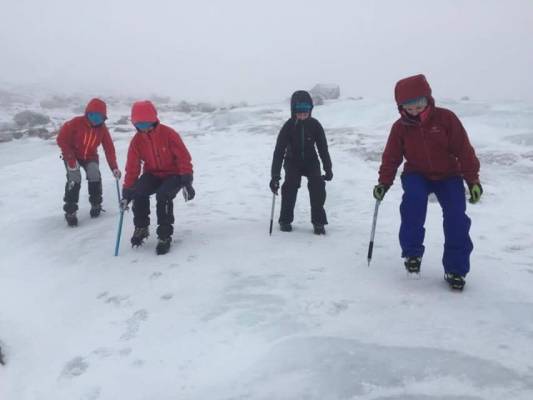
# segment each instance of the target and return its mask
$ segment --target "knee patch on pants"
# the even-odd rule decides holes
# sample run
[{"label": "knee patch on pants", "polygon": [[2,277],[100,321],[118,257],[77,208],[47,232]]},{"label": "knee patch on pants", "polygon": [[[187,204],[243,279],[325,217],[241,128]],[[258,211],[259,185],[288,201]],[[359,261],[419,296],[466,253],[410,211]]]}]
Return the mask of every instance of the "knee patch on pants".
[{"label": "knee patch on pants", "polygon": [[95,161],[91,161],[87,163],[84,166],[86,172],[87,180],[90,182],[100,182],[101,180],[101,175],[98,162]]}]

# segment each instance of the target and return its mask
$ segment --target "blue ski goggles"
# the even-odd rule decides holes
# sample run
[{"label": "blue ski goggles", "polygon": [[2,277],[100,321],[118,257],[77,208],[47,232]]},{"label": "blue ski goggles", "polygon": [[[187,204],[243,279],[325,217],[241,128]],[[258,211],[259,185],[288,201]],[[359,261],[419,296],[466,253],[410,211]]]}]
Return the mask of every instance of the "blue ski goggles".
[{"label": "blue ski goggles", "polygon": [[425,96],[421,96],[411,99],[410,99],[401,104],[403,105],[401,106],[414,106],[423,107],[427,106],[428,102],[427,98]]},{"label": "blue ski goggles", "polygon": [[98,126],[104,123],[106,118],[105,117],[102,113],[98,112],[88,112],[86,115],[91,125],[96,126]]},{"label": "blue ski goggles", "polygon": [[137,130],[142,131],[147,131],[151,129],[155,126],[155,122],[146,122],[142,121],[140,122],[136,122],[134,125]]},{"label": "blue ski goggles", "polygon": [[306,113],[311,111],[312,107],[312,105],[308,103],[296,103],[294,107],[294,111],[297,113]]}]

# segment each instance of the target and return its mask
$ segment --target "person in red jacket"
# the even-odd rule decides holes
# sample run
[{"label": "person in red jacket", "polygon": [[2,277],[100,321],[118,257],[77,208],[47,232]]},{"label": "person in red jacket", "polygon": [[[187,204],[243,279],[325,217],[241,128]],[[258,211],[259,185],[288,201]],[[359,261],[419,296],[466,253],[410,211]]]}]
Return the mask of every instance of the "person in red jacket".
[{"label": "person in red jacket", "polygon": [[193,179],[193,169],[190,155],[179,134],[171,128],[160,123],[155,106],[149,101],[140,101],[133,104],[131,114],[131,120],[137,131],[130,143],[128,152],[125,177],[122,194],[122,208],[126,209],[129,202],[133,200],[133,209],[135,230],[131,239],[132,246],[139,247],[149,235],[150,195],[156,194],[157,229],[158,241],[156,249],[157,254],[164,254],[169,251],[172,239],[174,219],[173,210],[173,200],[181,188],[186,201],[191,200],[196,196],[192,185]]},{"label": "person in red jacket", "polygon": [[77,215],[81,178],[80,165],[85,171],[88,182],[89,201],[91,205],[90,214],[92,218],[98,217],[102,210],[102,191],[101,174],[99,168],[99,159],[97,151],[98,146],[102,144],[108,164],[115,178],[120,179],[121,173],[117,165],[114,145],[105,123],[107,116],[106,104],[102,100],[95,98],[88,103],[84,115],[75,117],[64,124],[60,129],[57,139],[57,143],[60,147],[67,174],[67,181],[65,186],[64,203],[65,218],[69,226],[76,226],[78,222]]},{"label": "person in red jacket", "polygon": [[459,119],[452,111],[435,106],[430,87],[424,75],[417,75],[400,80],[395,86],[395,97],[401,117],[393,125],[382,158],[382,162],[379,171],[379,183],[374,188],[373,194],[375,199],[381,201],[392,184],[399,166],[405,160],[404,169],[401,178],[404,193],[400,207],[401,221],[399,236],[405,267],[409,273],[419,273],[422,257],[424,253],[424,228],[429,193],[434,193],[443,210],[444,246],[443,262],[445,277],[451,288],[462,290],[470,267],[469,259],[473,246],[469,233],[471,222],[466,213],[466,202],[463,181],[466,181],[470,194],[470,203],[477,203],[483,192],[479,179],[480,164],[466,132]]}]

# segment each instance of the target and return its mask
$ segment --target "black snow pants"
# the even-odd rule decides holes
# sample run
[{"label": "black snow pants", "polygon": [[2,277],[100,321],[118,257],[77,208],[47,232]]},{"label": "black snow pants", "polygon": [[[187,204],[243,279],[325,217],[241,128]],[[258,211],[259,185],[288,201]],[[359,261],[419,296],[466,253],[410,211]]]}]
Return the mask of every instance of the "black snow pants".
[{"label": "black snow pants", "polygon": [[164,178],[160,178],[148,173],[143,173],[134,185],[133,205],[134,223],[135,227],[148,227],[150,223],[150,195],[155,193],[156,197],[157,229],[158,238],[165,239],[173,235],[174,216],[173,211],[173,200],[181,188],[181,176],[175,175]]},{"label": "black snow pants", "polygon": [[325,182],[321,175],[320,164],[301,166],[286,162],[284,166],[285,174],[285,178],[281,188],[281,193],[282,197],[279,223],[292,223],[294,216],[294,209],[298,190],[301,184],[302,176],[306,176],[308,181],[308,186],[311,208],[311,221],[313,225],[324,225],[328,224],[324,205],[326,198]]}]

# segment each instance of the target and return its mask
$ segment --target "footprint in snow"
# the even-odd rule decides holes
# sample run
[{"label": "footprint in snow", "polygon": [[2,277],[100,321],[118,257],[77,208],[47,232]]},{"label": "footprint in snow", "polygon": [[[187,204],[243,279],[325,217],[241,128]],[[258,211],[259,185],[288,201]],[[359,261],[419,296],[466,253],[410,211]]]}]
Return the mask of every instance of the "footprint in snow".
[{"label": "footprint in snow", "polygon": [[62,370],[61,377],[66,378],[70,378],[77,377],[81,375],[88,369],[89,365],[87,361],[83,357],[79,356],[69,361]]},{"label": "footprint in snow", "polygon": [[156,271],[157,272],[153,272],[150,276],[150,279],[154,280],[159,278],[163,275],[162,272]]},{"label": "footprint in snow", "polygon": [[126,322],[126,332],[121,336],[120,340],[130,340],[134,338],[137,334],[140,328],[142,322],[147,320],[148,316],[148,312],[145,310],[137,310]]},{"label": "footprint in snow", "polygon": [[161,300],[163,300],[167,301],[172,299],[174,295],[172,294],[174,293],[167,293],[161,296]]}]

